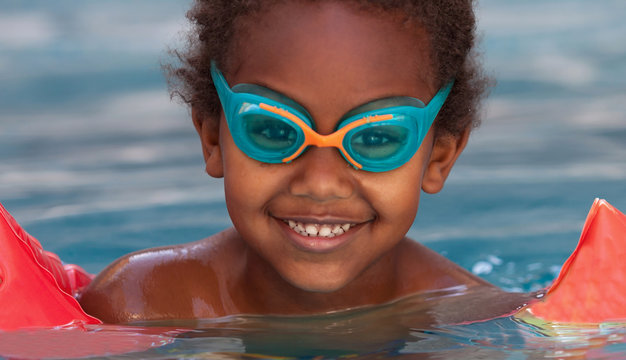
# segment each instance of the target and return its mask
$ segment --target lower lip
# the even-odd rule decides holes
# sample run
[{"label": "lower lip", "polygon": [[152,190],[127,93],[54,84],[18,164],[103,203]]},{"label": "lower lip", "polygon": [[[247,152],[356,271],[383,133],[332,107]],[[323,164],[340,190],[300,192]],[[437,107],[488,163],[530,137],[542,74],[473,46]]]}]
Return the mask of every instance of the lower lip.
[{"label": "lower lip", "polygon": [[288,239],[298,248],[306,252],[319,253],[326,253],[334,251],[350,241],[355,233],[363,224],[352,226],[346,233],[332,237],[314,237],[304,236],[296,232],[292,229],[284,221],[276,219],[286,234]]}]

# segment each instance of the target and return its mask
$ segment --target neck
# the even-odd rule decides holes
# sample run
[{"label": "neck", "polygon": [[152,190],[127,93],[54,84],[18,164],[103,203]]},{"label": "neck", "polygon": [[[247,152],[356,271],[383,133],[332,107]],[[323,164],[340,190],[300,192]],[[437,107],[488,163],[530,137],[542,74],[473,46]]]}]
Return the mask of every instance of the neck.
[{"label": "neck", "polygon": [[245,274],[241,281],[240,288],[242,294],[239,298],[245,302],[241,308],[244,312],[262,314],[316,314],[370,305],[385,303],[397,297],[397,287],[395,281],[389,281],[396,278],[397,251],[393,250],[383,256],[366,269],[347,285],[335,292],[314,292],[301,289],[293,285],[281,277],[279,273],[253,250],[248,248],[246,252],[247,264]]}]

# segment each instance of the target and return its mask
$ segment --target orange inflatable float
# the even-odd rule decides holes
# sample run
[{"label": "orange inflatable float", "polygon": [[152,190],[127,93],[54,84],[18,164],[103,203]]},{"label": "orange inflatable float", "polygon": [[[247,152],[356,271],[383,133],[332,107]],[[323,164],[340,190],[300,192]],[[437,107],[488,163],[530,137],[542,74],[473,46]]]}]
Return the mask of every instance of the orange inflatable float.
[{"label": "orange inflatable float", "polygon": [[532,315],[551,322],[570,323],[597,323],[626,320],[626,216],[613,207],[604,200],[596,199],[588,215],[577,247],[564,264],[557,278],[548,289],[542,301],[531,304],[527,309]]},{"label": "orange inflatable float", "polygon": [[49,327],[67,324],[73,322],[81,322],[85,324],[100,324],[101,321],[85,313],[73,296],[91,281],[92,277],[81,268],[74,265],[63,266],[60,259],[53,253],[44,251],[38,241],[23,230],[0,203],[0,330],[13,330],[28,327]]},{"label": "orange inflatable float", "polygon": [[[5,356],[23,358],[74,358],[97,355],[111,355],[142,351],[172,343],[176,334],[185,330],[170,328],[146,328],[103,325],[101,321],[85,313],[74,297],[81,289],[90,283],[93,277],[77,265],[64,265],[56,254],[43,250],[39,242],[23,230],[0,203],[0,357]],[[50,332],[50,329],[64,330]]]}]

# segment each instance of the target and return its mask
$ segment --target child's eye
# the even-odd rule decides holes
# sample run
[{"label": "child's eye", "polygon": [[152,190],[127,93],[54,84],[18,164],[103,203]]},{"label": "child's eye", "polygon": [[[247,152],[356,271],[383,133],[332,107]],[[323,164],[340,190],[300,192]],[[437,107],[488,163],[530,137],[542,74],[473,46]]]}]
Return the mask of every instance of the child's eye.
[{"label": "child's eye", "polygon": [[406,142],[408,134],[408,130],[403,127],[391,125],[370,127],[363,130],[359,131],[352,136],[350,140],[352,149],[359,154],[364,157],[372,159],[383,159],[392,156],[401,150]]},{"label": "child's eye", "polygon": [[246,131],[250,140],[258,147],[268,150],[281,150],[291,147],[297,139],[297,134],[295,129],[282,121],[271,117],[260,115],[246,118]]},{"label": "child's eye", "polygon": [[386,143],[390,141],[389,137],[385,134],[386,133],[380,132],[371,131],[367,133],[362,135],[361,134],[363,145],[368,146],[379,146]]},{"label": "child's eye", "polygon": [[271,124],[271,125],[263,129],[260,133],[269,139],[277,141],[284,141],[289,139],[291,134],[293,133],[292,129],[285,127],[287,126],[281,125]]}]

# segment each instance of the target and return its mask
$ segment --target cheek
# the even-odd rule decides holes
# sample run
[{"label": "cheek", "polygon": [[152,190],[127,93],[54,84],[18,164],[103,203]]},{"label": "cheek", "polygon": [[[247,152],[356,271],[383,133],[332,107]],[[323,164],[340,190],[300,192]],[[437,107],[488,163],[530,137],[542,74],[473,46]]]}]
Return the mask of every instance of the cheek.
[{"label": "cheek", "polygon": [[413,159],[401,167],[388,173],[381,173],[370,179],[367,187],[369,200],[377,211],[380,221],[386,223],[392,223],[407,230],[412,224],[415,218],[418,209],[421,191],[421,184],[426,162],[422,153],[418,152]]},{"label": "cheek", "polygon": [[374,205],[378,212],[381,220],[385,222],[392,222],[396,224],[402,224],[402,227],[408,229],[413,222],[417,212],[420,198],[420,183],[419,179],[415,180],[411,180],[404,177],[402,181],[388,181],[380,187],[375,205]]},{"label": "cheek", "polygon": [[255,223],[259,218],[254,216],[265,212],[267,204],[285,188],[283,183],[287,177],[280,175],[280,164],[274,165],[261,163],[248,157],[237,148],[227,131],[222,138],[221,146],[224,168],[224,188],[226,204],[233,223],[238,224]]},{"label": "cheek", "polygon": [[262,188],[264,182],[254,182],[250,179],[256,178],[254,165],[259,165],[250,163],[254,160],[249,158],[238,149],[234,143],[227,128],[221,127],[220,136],[220,147],[223,160],[224,176],[224,188],[226,204],[231,218],[233,222],[249,213],[260,200],[259,195],[263,193]]}]

